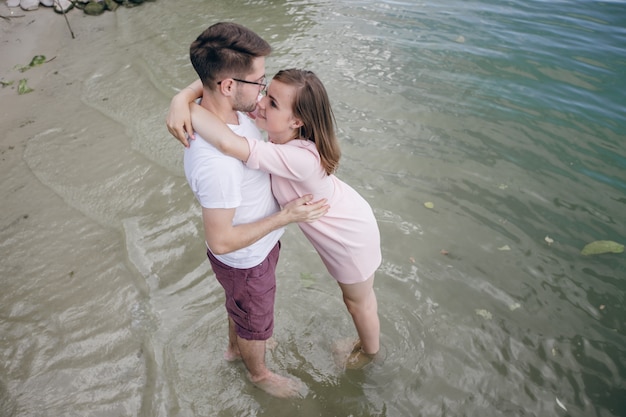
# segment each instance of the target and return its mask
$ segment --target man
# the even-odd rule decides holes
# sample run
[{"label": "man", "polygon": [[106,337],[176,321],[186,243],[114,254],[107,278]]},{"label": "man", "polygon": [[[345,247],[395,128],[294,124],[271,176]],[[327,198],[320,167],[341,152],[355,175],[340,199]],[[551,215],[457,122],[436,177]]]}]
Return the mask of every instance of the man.
[{"label": "man", "polygon": [[[276,286],[275,273],[283,227],[289,223],[314,221],[326,213],[328,208],[323,200],[309,205],[312,195],[292,201],[281,210],[272,195],[269,174],[247,168],[242,162],[222,154],[204,140],[194,140],[189,144],[184,156],[185,173],[191,188],[202,207],[202,214],[208,256],[217,279],[224,289],[229,320],[229,344],[224,357],[228,360],[243,359],[249,378],[256,386],[277,397],[291,397],[299,395],[302,385],[296,380],[273,373],[265,365],[266,341],[273,333],[273,311]],[[173,109],[177,100],[187,103],[194,98],[202,96],[201,105],[218,116],[237,134],[262,141],[261,133],[247,116],[242,113],[255,111],[257,98],[266,87],[265,74],[265,58],[271,51],[269,44],[252,31],[238,24],[221,22],[209,27],[192,44],[190,49],[191,61],[200,79],[173,98]],[[168,118],[168,129],[176,136],[181,135],[186,126],[171,126],[169,121],[177,119],[170,114]]]}]

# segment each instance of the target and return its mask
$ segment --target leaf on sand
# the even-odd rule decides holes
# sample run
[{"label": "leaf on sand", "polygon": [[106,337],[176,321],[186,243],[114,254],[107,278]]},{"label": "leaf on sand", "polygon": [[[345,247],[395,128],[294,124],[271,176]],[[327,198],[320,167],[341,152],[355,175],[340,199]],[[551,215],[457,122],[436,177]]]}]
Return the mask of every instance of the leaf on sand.
[{"label": "leaf on sand", "polygon": [[316,281],[314,276],[311,274],[302,272],[300,275],[300,280],[303,287],[308,288],[314,285]]},{"label": "leaf on sand", "polygon": [[599,240],[601,241],[595,241],[588,244],[581,250],[581,254],[586,256],[607,253],[624,253],[624,245],[618,243],[613,241]]},{"label": "leaf on sand", "polygon": [[46,58],[44,55],[37,55],[33,57],[29,65],[32,67],[34,66],[43,64],[45,62]]},{"label": "leaf on sand", "polygon": [[22,79],[19,81],[18,90],[18,94],[20,95],[28,93],[33,91],[33,89],[29,88],[27,85],[27,79]]},{"label": "leaf on sand", "polygon": [[510,251],[511,249],[508,245],[504,245],[504,246],[498,248],[498,250],[503,251]]},{"label": "leaf on sand", "polygon": [[43,55],[37,55],[32,58],[31,62],[26,66],[20,67],[17,69],[21,72],[24,72],[33,67],[36,66],[40,65],[46,62],[46,57]]},{"label": "leaf on sand", "polygon": [[433,209],[434,207],[434,203],[430,202],[425,202],[424,205],[426,208]]}]

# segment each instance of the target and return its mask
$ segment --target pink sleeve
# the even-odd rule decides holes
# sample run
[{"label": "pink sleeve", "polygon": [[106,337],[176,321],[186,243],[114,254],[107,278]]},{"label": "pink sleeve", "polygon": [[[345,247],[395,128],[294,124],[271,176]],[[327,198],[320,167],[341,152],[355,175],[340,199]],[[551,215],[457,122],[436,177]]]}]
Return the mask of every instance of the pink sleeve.
[{"label": "pink sleeve", "polygon": [[320,169],[320,160],[317,152],[299,144],[300,140],[293,140],[285,144],[280,145],[247,138],[250,149],[250,154],[246,164],[249,168],[261,170],[280,177],[295,181],[299,181],[307,179]]}]

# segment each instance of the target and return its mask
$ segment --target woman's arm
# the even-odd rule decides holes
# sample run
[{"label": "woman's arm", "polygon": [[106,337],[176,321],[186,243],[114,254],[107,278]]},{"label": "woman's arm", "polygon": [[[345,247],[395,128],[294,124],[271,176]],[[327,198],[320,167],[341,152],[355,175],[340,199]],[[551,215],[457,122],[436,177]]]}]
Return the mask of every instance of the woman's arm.
[{"label": "woman's arm", "polygon": [[168,114],[166,120],[166,124],[169,132],[186,147],[189,147],[188,139],[193,137],[194,134],[189,109],[189,104],[202,96],[203,88],[201,80],[196,80],[178,93],[172,98]]},{"label": "woman's arm", "polygon": [[209,111],[197,104],[193,102],[189,105],[192,123],[196,132],[205,140],[223,153],[243,161],[247,161],[250,154],[248,142],[245,138],[237,135],[219,118]]},{"label": "woman's arm", "polygon": [[[302,140],[293,140],[295,146],[290,146],[286,144],[276,144],[268,142],[247,139],[236,134],[218,117],[206,109],[195,103],[190,103],[190,110],[192,123],[196,132],[205,140],[223,153],[245,162],[249,168],[262,170],[276,176],[296,181],[302,181],[318,173],[321,168],[319,156],[313,144]],[[305,143],[309,145],[301,145]]]}]

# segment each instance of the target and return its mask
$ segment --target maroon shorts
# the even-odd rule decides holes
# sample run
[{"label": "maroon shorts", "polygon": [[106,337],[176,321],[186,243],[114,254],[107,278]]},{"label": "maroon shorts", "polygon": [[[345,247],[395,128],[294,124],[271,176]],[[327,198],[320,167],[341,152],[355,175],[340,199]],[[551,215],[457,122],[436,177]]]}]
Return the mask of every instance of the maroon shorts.
[{"label": "maroon shorts", "polygon": [[273,332],[274,322],[274,305],[276,289],[276,280],[275,271],[279,256],[280,241],[259,265],[248,269],[237,269],[224,264],[215,258],[211,252],[206,251],[217,279],[224,289],[226,298],[225,306],[229,316],[234,322],[237,335],[245,340],[266,340],[270,338]]}]

